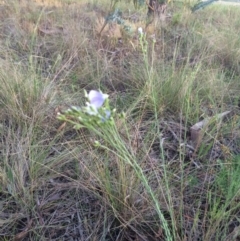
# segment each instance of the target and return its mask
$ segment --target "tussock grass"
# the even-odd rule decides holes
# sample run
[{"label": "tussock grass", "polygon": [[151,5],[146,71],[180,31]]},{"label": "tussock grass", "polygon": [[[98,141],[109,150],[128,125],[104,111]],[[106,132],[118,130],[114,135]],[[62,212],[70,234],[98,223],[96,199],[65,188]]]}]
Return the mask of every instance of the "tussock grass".
[{"label": "tussock grass", "polygon": [[[0,4],[0,147],[0,240],[182,240],[214,240],[231,241],[239,238],[239,126],[239,53],[240,45],[238,31],[240,22],[238,8],[214,5],[193,14],[185,7],[169,6],[168,11],[171,16],[155,23],[144,29],[146,9],[135,10],[132,5],[121,2],[118,6],[123,12],[123,19],[134,27],[131,33],[118,24],[109,24],[99,38],[99,26],[110,11],[109,1],[40,1],[32,2],[11,0]],[[111,106],[119,112],[125,111],[125,119],[115,119],[115,125],[93,131],[86,128],[75,130],[70,125],[57,120],[57,113],[62,112],[72,105],[84,105],[84,90],[99,89],[109,94]],[[189,130],[196,122],[229,110],[231,114],[222,120],[214,120],[202,130],[200,145],[196,149]],[[140,25],[147,33],[142,42],[136,30]],[[101,144],[96,147],[95,140]]]}]

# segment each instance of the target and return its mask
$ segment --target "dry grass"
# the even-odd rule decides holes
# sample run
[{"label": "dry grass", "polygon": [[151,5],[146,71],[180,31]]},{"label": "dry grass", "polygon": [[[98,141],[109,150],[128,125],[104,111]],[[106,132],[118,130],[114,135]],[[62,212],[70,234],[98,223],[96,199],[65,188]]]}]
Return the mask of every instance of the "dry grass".
[{"label": "dry grass", "polygon": [[[137,29],[145,26],[145,9],[135,10],[131,4],[119,3],[125,24],[131,28],[130,32],[121,24],[109,23],[102,29],[109,10],[109,2],[85,1],[21,1],[11,0],[0,3],[0,203],[0,240],[136,240],[171,240],[182,241],[239,240],[239,141],[239,54],[240,44],[238,35],[240,10],[224,6],[213,6],[195,14],[183,8],[169,7],[168,12],[171,17],[148,26],[146,40],[148,44],[142,48]],[[110,95],[111,105],[126,113],[126,130],[121,120],[116,120],[118,135],[109,138],[108,150],[95,147],[94,142],[98,137],[85,129],[77,131],[57,120],[56,114],[70,106],[84,104],[83,90],[100,89]],[[229,109],[231,113],[225,120],[215,122],[204,129],[199,149],[195,151],[190,134],[190,127],[201,119],[213,116]],[[135,170],[120,156],[123,146],[132,159],[137,162],[150,189],[150,193]],[[156,200],[172,236],[167,238],[167,233],[159,219]]]}]

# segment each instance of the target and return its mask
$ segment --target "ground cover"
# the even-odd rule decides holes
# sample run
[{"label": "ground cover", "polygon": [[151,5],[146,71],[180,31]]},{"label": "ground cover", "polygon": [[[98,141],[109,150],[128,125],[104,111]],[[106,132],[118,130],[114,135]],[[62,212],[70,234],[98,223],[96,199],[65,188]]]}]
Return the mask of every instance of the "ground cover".
[{"label": "ground cover", "polygon": [[[116,22],[110,9],[110,1],[66,1],[23,1],[10,0],[0,2],[0,208],[0,240],[110,240],[138,240],[209,241],[213,240],[231,241],[240,239],[240,184],[239,180],[240,160],[239,104],[240,76],[240,40],[238,31],[240,26],[239,9],[234,6],[213,5],[192,14],[188,4],[169,4],[168,9],[152,22],[146,24],[146,7],[135,9],[133,3],[119,2],[116,7],[123,13],[115,12]],[[94,121],[78,122],[84,126],[75,130],[69,121],[59,120],[58,116],[73,106],[86,106],[84,90],[88,93],[92,90],[100,90],[108,96],[110,110],[117,109],[110,122],[99,123]]]}]

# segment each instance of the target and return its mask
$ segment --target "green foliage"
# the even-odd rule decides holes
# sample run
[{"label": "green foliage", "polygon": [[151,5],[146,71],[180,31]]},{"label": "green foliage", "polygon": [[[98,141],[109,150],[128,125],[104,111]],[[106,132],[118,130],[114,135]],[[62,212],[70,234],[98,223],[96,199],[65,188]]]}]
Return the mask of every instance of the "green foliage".
[{"label": "green foliage", "polygon": [[192,12],[196,12],[196,11],[204,8],[216,1],[219,1],[217,0],[210,0],[206,1],[201,1],[195,5],[193,6],[192,11]]},{"label": "green foliage", "polygon": [[237,156],[233,158],[230,163],[223,164],[225,163],[221,162],[220,163],[220,170],[217,176],[216,181],[217,186],[221,191],[223,195],[226,199],[230,201],[234,198],[236,198],[240,197],[240,156]]},{"label": "green foliage", "polygon": [[122,12],[118,9],[116,8],[113,13],[110,13],[106,18],[106,23],[116,23],[123,26],[123,29],[128,33],[132,33],[132,30],[130,26],[126,24],[125,23],[124,19],[122,17]]},{"label": "green foliage", "polygon": [[[200,1],[191,8],[192,12],[195,12],[208,6],[214,2],[219,0],[208,0],[206,1]],[[146,3],[145,0],[132,0],[135,7],[137,8],[142,6]],[[167,2],[171,2],[170,1],[162,0],[155,0],[159,3],[157,4],[163,4]],[[114,0],[114,6],[115,6],[117,2],[122,1],[120,0]],[[126,1],[128,0],[124,0]]]},{"label": "green foliage", "polygon": [[[219,166],[215,163],[220,151],[218,144],[239,143],[239,116],[236,110],[235,121],[230,117],[221,124],[216,123],[204,132],[200,148],[195,152],[188,134],[190,126],[199,120],[236,107],[238,103],[232,103],[231,99],[239,99],[239,51],[240,45],[238,33],[239,25],[239,12],[236,8],[220,11],[217,5],[207,9],[200,14],[192,14],[181,9],[171,15],[170,20],[155,26],[153,35],[141,26],[146,18],[135,12],[131,12],[139,32],[124,41],[109,45],[109,37],[98,39],[93,30],[96,18],[108,9],[110,0],[96,1],[98,5],[84,4],[82,0],[76,1],[70,6],[56,7],[53,12],[46,5],[39,16],[39,6],[33,5],[35,11],[31,12],[33,2],[26,1],[26,5],[10,0],[18,7],[14,8],[6,0],[2,6],[0,48],[1,111],[0,136],[0,224],[0,240],[17,240],[24,234],[23,240],[71,240],[77,237],[81,240],[214,240],[222,241],[235,240],[229,231],[239,216],[239,157],[222,160]],[[106,95],[98,94],[99,101],[106,100],[100,109],[95,103],[96,99],[91,97],[88,104],[84,105],[83,90],[100,89],[109,94],[109,103]],[[115,10],[106,20],[113,27],[126,24],[119,10]],[[133,0],[121,1],[127,3],[123,8],[133,7]],[[126,115],[119,115],[112,110],[116,107],[120,114],[123,110]],[[56,120],[56,113],[65,113],[58,116],[63,122]],[[238,152],[237,144],[233,152]],[[137,1],[145,5],[145,1]],[[65,123],[70,121],[71,127]]]}]

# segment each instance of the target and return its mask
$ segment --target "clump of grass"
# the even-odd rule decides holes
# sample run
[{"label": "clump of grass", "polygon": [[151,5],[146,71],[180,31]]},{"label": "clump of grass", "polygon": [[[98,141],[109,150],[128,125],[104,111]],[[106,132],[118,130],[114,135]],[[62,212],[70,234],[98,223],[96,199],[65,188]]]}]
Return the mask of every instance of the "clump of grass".
[{"label": "clump of grass", "polygon": [[[239,86],[238,53],[239,41],[236,34],[239,24],[239,10],[227,7],[211,6],[194,14],[184,8],[169,7],[168,11],[173,11],[173,17],[151,28],[151,33],[121,35],[122,39],[98,38],[95,27],[97,19],[106,17],[110,11],[108,1],[96,2],[47,1],[42,3],[12,2],[1,4],[0,47],[0,79],[1,83],[0,98],[0,207],[0,239],[11,240],[68,240],[72,239],[87,240],[233,240],[238,238],[239,215],[238,198],[238,157],[233,157],[239,153],[239,121],[238,98]],[[69,124],[57,120],[57,112],[62,113],[72,105],[84,106],[83,90],[100,89],[109,95],[109,105],[120,113],[125,112],[124,120],[116,117],[113,125],[98,126],[91,130],[90,125],[75,131]],[[204,129],[200,147],[195,149],[190,136],[190,127],[197,122],[227,110],[232,113],[220,122],[215,122]],[[122,1],[118,6],[122,11],[126,23],[144,28],[144,8],[139,11]]]}]

